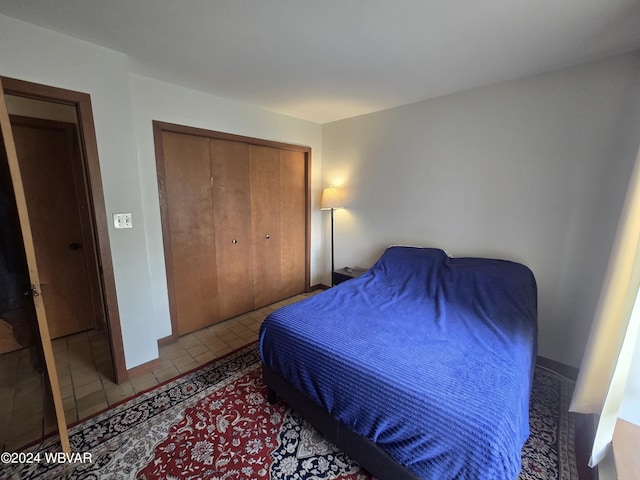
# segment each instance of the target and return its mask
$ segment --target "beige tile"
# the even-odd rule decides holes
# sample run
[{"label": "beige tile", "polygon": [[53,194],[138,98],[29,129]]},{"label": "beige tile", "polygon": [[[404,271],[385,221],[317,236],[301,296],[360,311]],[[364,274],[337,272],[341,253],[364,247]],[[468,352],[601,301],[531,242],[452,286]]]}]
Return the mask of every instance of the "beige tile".
[{"label": "beige tile", "polygon": [[207,328],[202,329],[197,331],[192,334],[193,335],[198,339],[200,343],[202,343],[208,339],[212,334],[212,333],[208,326]]},{"label": "beige tile", "polygon": [[93,394],[96,392],[100,392],[104,395],[103,387],[102,383],[99,379],[92,382],[79,386],[75,386],[74,389],[75,396],[78,402],[85,397]]},{"label": "beige tile", "polygon": [[74,395],[74,390],[72,385],[67,385],[69,386],[62,387],[60,388],[61,396],[64,400],[64,398],[73,397]]},{"label": "beige tile", "polygon": [[41,438],[42,434],[41,428],[34,428],[33,430],[22,433],[15,437],[8,438],[5,445],[5,451],[17,451],[22,447]]},{"label": "beige tile", "polygon": [[194,358],[197,363],[198,361],[198,364],[202,364],[208,362],[212,360],[217,357],[211,351],[207,350],[207,351],[200,354],[195,357]]},{"label": "beige tile", "polygon": [[220,338],[226,342],[230,341],[228,340],[239,338],[237,334],[236,333],[231,331],[228,331],[218,335],[219,337]]},{"label": "beige tile", "polygon": [[231,323],[230,330],[237,335],[239,335],[247,330],[247,326],[239,322],[236,323],[232,324]]},{"label": "beige tile", "polygon": [[213,352],[214,353],[216,357],[220,357],[226,355],[226,354],[231,352],[235,349],[227,345],[218,349]]},{"label": "beige tile", "polygon": [[101,404],[106,401],[105,394],[103,390],[98,390],[80,398],[76,399],[76,405],[79,412],[92,406],[96,405]]},{"label": "beige tile", "polygon": [[176,368],[180,374],[182,374],[190,371],[200,366],[201,364],[192,359],[192,362],[181,366],[180,367],[176,366]]},{"label": "beige tile", "polygon": [[76,408],[76,403],[74,395],[69,397],[63,398],[63,407],[65,411],[73,409],[75,410]]},{"label": "beige tile", "polygon": [[264,312],[256,311],[252,312],[251,311],[248,315],[255,320],[262,322],[266,317],[268,315]]},{"label": "beige tile", "polygon": [[102,401],[102,402],[87,406],[86,408],[78,408],[78,419],[81,420],[109,407],[106,401]]},{"label": "beige tile", "polygon": [[232,349],[237,349],[247,344],[247,341],[239,337],[236,337],[236,338],[228,340],[227,343]]},{"label": "beige tile", "polygon": [[[180,357],[172,360],[173,363],[175,367],[179,369],[186,365],[193,364],[194,362],[194,357],[189,354]],[[203,346],[205,349],[206,351],[206,347]]]},{"label": "beige tile", "polygon": [[68,350],[68,337],[62,337],[52,340],[51,345],[52,343],[52,348],[55,354],[65,352],[65,354]]},{"label": "beige tile", "polygon": [[108,345],[101,345],[97,346],[92,346],[92,352],[93,358],[95,363],[99,363],[101,361],[107,361],[111,362],[111,353],[110,349]]},{"label": "beige tile", "polygon": [[76,411],[75,405],[72,409],[65,410],[65,417],[67,424],[73,423],[74,422],[78,420],[77,409]]},{"label": "beige tile", "polygon": [[66,351],[59,353],[55,353],[54,355],[56,366],[64,365],[68,365],[70,362],[69,357]]},{"label": "beige tile", "polygon": [[128,381],[135,387],[136,387],[143,384],[147,384],[150,382],[157,382],[156,378],[152,372],[149,372],[132,378]]},{"label": "beige tile", "polygon": [[252,326],[257,322],[254,318],[247,314],[244,315],[238,318],[238,323],[246,327]]},{"label": "beige tile", "polygon": [[116,391],[125,388],[127,388],[127,386],[131,386],[131,382],[129,381],[124,382],[120,384],[116,384],[116,383],[109,379],[102,379],[103,390],[106,392]]},{"label": "beige tile", "polygon": [[69,364],[64,364],[60,365],[56,364],[56,369],[58,377],[62,376],[66,376],[71,374],[71,368]]},{"label": "beige tile", "polygon": [[132,383],[134,389],[136,393],[140,393],[142,391],[149,389],[158,385],[159,383],[155,376],[151,374],[153,378],[148,380],[144,382]]},{"label": "beige tile", "polygon": [[107,400],[108,404],[111,405],[118,402],[130,397],[134,395],[135,393],[133,386],[129,383],[127,383],[117,387],[112,390],[106,392]]},{"label": "beige tile", "polygon": [[27,432],[38,430],[42,433],[42,420],[43,422],[42,412],[35,412],[30,409],[22,411],[16,411],[12,416],[7,433],[7,438],[18,437]]},{"label": "beige tile", "polygon": [[206,344],[206,346],[209,350],[213,352],[217,352],[219,350],[228,346],[226,342],[222,339],[217,337],[214,337],[210,342]]},{"label": "beige tile", "polygon": [[164,370],[164,369],[173,367],[173,362],[169,359],[160,357],[160,362],[153,370],[155,373],[159,370]]},{"label": "beige tile", "polygon": [[161,347],[159,353],[161,359],[170,359],[170,360],[181,357],[188,354],[187,350],[182,346],[176,343],[165,347]]},{"label": "beige tile", "polygon": [[202,343],[200,341],[194,334],[190,334],[180,338],[178,341],[178,344],[183,347],[188,349],[188,348]]},{"label": "beige tile", "polygon": [[187,350],[192,357],[195,357],[199,355],[208,351],[208,349],[205,345],[201,344],[199,344],[188,348]]},{"label": "beige tile", "polygon": [[60,375],[60,372],[58,372],[58,376],[59,386],[64,387],[72,385],[72,377],[70,374],[66,375]]},{"label": "beige tile", "polygon": [[93,372],[90,374],[80,374],[76,375],[72,370],[72,382],[75,390],[77,391],[81,389],[86,385],[101,384],[100,376],[97,372]]},{"label": "beige tile", "polygon": [[159,384],[179,375],[179,373],[175,366],[171,366],[170,368],[166,368],[161,370],[155,370],[153,372],[157,379]]},{"label": "beige tile", "polygon": [[243,330],[244,331],[238,332],[239,339],[240,338],[247,341],[246,343],[248,343],[248,341],[252,341],[257,340],[259,331],[259,326],[254,326],[256,327],[248,327]]},{"label": "beige tile", "polygon": [[269,305],[258,309],[258,312],[266,315],[272,312],[273,311],[274,311],[281,307],[277,305]]}]

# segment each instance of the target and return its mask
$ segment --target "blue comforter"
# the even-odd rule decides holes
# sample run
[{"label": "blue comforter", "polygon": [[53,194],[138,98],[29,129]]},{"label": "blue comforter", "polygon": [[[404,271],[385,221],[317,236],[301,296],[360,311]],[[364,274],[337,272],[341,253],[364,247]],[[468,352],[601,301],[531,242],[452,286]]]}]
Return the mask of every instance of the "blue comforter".
[{"label": "blue comforter", "polygon": [[264,362],[349,428],[373,441],[409,470],[424,479],[506,480],[516,478],[520,470],[521,448],[529,433],[529,398],[537,347],[537,292],[534,276],[526,266],[508,261],[473,258],[449,258],[442,250],[410,247],[390,247],[367,273],[308,299],[273,312],[265,319],[260,332],[260,351]]}]

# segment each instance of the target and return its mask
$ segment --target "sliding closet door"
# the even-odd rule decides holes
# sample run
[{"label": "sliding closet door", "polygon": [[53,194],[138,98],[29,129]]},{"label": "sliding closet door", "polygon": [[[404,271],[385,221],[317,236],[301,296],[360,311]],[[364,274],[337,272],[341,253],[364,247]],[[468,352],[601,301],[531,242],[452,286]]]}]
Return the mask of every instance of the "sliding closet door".
[{"label": "sliding closet door", "polygon": [[215,240],[215,252],[217,267],[220,319],[226,319],[253,309],[253,281],[252,258],[249,165],[249,148],[246,143],[214,139],[209,139],[212,176],[212,189],[214,212]]},{"label": "sliding closet door", "polygon": [[251,207],[254,254],[254,301],[256,308],[269,304],[304,291],[306,287],[306,168],[305,154],[301,152],[251,145],[250,150],[251,192]]},{"label": "sliding closet door", "polygon": [[177,325],[179,336],[209,326],[220,319],[218,300],[218,284],[215,245],[209,140],[205,137],[168,132],[162,132],[165,209],[163,220],[166,224],[169,242],[165,242],[165,257],[167,264],[171,314]]},{"label": "sliding closet door", "polygon": [[173,335],[178,336],[303,292],[309,288],[309,233],[308,184],[310,149],[297,146],[154,121],[159,189]]},{"label": "sliding closet door", "polygon": [[306,287],[306,216],[307,212],[306,201],[306,164],[304,152],[288,150],[280,150],[280,213],[281,235],[281,295],[286,298],[304,291]]},{"label": "sliding closet door", "polygon": [[249,145],[251,180],[250,184],[251,194],[251,217],[254,261],[253,266],[254,292],[254,306],[258,308],[274,302],[283,298],[281,294],[281,257],[282,253],[280,184],[280,153],[279,149],[268,147]]}]

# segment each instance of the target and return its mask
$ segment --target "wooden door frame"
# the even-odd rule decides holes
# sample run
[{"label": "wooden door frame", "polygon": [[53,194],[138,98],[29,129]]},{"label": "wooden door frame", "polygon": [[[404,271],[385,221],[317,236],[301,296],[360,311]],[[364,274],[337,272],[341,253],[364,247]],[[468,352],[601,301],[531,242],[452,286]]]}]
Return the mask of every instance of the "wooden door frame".
[{"label": "wooden door frame", "polygon": [[114,369],[115,383],[122,383],[128,379],[124,351],[113,267],[104,197],[91,100],[90,94],[25,81],[6,77],[0,77],[6,94],[73,106],[76,111],[78,123],[80,147],[82,153],[90,206],[90,212],[94,222],[94,238],[100,269],[106,320],[111,347],[112,360]]},{"label": "wooden door frame", "polygon": [[162,141],[162,132],[168,132],[199,136],[223,140],[232,141],[287,150],[303,152],[305,156],[305,173],[306,185],[305,208],[306,213],[305,238],[305,291],[310,292],[310,256],[311,234],[311,147],[284,143],[222,132],[153,120],[152,123],[154,140],[162,229],[169,302],[172,331],[171,335],[160,340],[163,344],[178,340],[178,328],[173,285],[173,273],[171,263],[165,260],[172,257],[169,227],[167,220],[168,216],[168,206],[164,168],[164,157]]}]

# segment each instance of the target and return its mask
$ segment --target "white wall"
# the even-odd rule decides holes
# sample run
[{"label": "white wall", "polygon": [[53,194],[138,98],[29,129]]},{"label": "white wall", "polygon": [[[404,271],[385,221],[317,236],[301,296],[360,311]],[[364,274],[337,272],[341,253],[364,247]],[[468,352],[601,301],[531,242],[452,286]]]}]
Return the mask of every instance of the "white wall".
[{"label": "white wall", "polygon": [[[155,119],[291,143],[298,143],[312,147],[312,194],[315,202],[319,194],[321,158],[321,129],[320,125],[265,111],[259,108],[225,100],[130,74],[127,57],[123,54],[0,15],[0,75],[87,93],[91,95],[108,220],[116,212],[132,212],[134,228],[130,230],[115,230],[109,224],[109,231],[127,369],[157,358],[157,339],[168,335],[170,331],[155,169],[155,157],[152,141],[151,119]],[[312,225],[312,284],[317,282],[319,266],[323,259],[317,243],[320,236],[319,214],[314,206]]]},{"label": "white wall", "polygon": [[[141,218],[142,205],[136,161],[129,87],[128,58],[123,54],[0,15],[0,75],[88,93],[92,101],[107,215],[117,212],[133,212],[134,221]],[[154,358],[152,346],[148,345],[147,323],[153,322],[151,295],[147,261],[145,233],[143,228],[114,231],[110,225],[109,230],[126,362],[129,368]]]},{"label": "white wall", "polygon": [[537,277],[539,292],[540,354],[579,367],[589,332],[628,179],[640,141],[640,56],[626,55],[557,72],[500,84],[323,125],[323,184],[345,185],[349,193],[348,209],[336,211],[336,265],[370,265],[388,245],[398,243],[443,247],[456,255],[486,256],[517,260],[531,267]]},{"label": "white wall", "polygon": [[109,227],[127,368],[157,358],[156,338],[167,335],[169,324],[150,120],[154,119],[310,146],[313,150],[312,283],[329,281],[317,202],[321,186],[344,183],[351,188],[350,209],[336,212],[336,265],[370,265],[389,243],[416,243],[444,247],[459,255],[487,255],[523,261],[535,271],[540,289],[540,354],[574,365],[579,365],[597,299],[630,169],[640,141],[640,61],[637,55],[627,55],[553,73],[479,89],[321,126],[130,74],[126,55],[0,15],[0,75],[85,92],[91,94],[108,218],[115,212],[133,212],[134,229],[116,231]]},{"label": "white wall", "polygon": [[312,147],[312,214],[311,285],[318,283],[321,275],[322,257],[320,247],[320,213],[315,203],[319,195],[321,158],[321,126],[317,124],[274,113],[248,105],[241,104],[156,80],[131,74],[131,89],[133,101],[135,130],[144,207],[144,220],[147,233],[147,252],[149,260],[151,284],[153,296],[156,337],[161,338],[171,333],[170,327],[161,222],[158,197],[156,164],[151,121],[156,120],[269,140],[308,146]]}]

